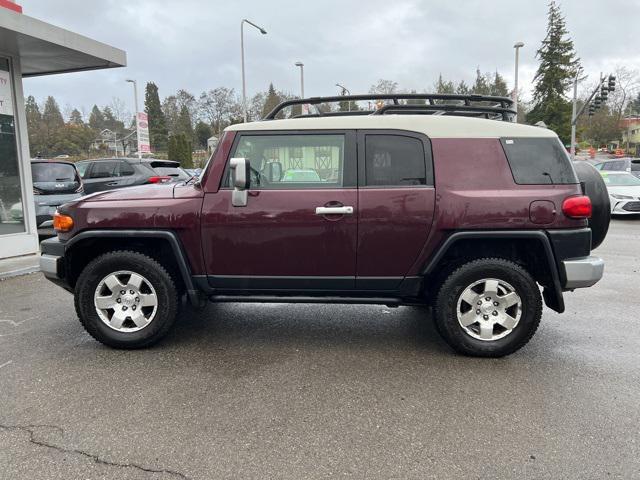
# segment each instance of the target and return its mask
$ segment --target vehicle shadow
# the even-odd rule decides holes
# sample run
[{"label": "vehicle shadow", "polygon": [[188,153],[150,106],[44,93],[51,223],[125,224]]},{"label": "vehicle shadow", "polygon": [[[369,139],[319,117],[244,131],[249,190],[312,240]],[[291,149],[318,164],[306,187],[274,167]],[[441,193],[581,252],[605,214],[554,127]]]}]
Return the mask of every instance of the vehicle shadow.
[{"label": "vehicle shadow", "polygon": [[162,343],[163,348],[172,345],[182,348],[186,344],[196,344],[220,347],[234,345],[252,345],[256,347],[273,346],[286,346],[336,348],[350,347],[378,349],[382,348],[428,350],[435,352],[451,352],[439,336],[432,321],[429,308],[423,307],[409,307],[389,308],[384,306],[296,304],[230,304],[210,304],[201,312],[190,311],[187,307],[178,318],[172,331]]}]

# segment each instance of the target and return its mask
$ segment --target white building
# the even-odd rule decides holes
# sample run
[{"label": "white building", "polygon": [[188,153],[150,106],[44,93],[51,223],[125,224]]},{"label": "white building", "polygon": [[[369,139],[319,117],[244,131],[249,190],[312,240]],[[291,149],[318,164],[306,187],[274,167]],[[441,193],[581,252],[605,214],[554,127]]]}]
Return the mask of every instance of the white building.
[{"label": "white building", "polygon": [[[28,140],[22,83],[24,77],[126,66],[126,52],[22,14],[22,7],[9,0],[0,0],[0,259],[38,252],[38,238],[36,226]],[[24,218],[16,220],[9,212],[11,206],[21,202]]]}]

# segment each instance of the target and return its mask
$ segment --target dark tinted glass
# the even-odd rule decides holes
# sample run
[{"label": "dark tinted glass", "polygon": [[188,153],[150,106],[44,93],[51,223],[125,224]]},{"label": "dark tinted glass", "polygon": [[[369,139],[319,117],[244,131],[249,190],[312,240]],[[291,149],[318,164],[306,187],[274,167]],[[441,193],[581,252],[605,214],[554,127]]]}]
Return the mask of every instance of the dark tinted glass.
[{"label": "dark tinted glass", "polygon": [[178,167],[157,167],[153,169],[158,175],[163,176],[169,176],[174,178],[177,180],[187,180],[191,178],[185,171]]},{"label": "dark tinted glass", "polygon": [[612,162],[605,162],[603,169],[603,170],[616,171],[621,171],[625,170],[626,162],[624,161],[614,161]]},{"label": "dark tinted glass", "polygon": [[32,163],[31,166],[33,182],[67,182],[76,180],[76,172],[73,166],[68,164],[56,163],[50,162],[52,163]]},{"label": "dark tinted glass", "polygon": [[118,170],[118,161],[102,161],[100,162],[96,162],[92,165],[88,178],[94,179],[97,178],[106,178],[113,177],[117,176]]},{"label": "dark tinted glass", "polygon": [[367,135],[365,140],[366,148],[365,173],[367,186],[409,186],[430,184],[432,179],[427,177],[427,172],[425,160],[425,152],[423,142],[419,139],[405,136],[393,135]]},{"label": "dark tinted glass", "polygon": [[630,164],[631,171],[637,172],[635,171],[640,171],[640,160],[634,160],[632,161],[631,162],[631,166]]},{"label": "dark tinted glass", "polygon": [[120,167],[119,176],[130,176],[135,174],[135,170],[134,169],[129,163],[125,162],[120,162]]},{"label": "dark tinted glass", "polygon": [[513,174],[514,179],[517,184],[574,184],[578,182],[566,150],[557,138],[503,138],[501,141]]}]

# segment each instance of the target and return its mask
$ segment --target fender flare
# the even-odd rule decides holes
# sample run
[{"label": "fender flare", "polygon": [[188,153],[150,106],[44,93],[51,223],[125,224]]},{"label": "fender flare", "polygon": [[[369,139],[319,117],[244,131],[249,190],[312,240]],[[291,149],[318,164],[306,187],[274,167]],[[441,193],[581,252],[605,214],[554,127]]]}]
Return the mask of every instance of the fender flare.
[{"label": "fender flare", "polygon": [[181,243],[176,233],[170,230],[128,230],[86,230],[74,236],[64,243],[65,252],[73,247],[73,245],[83,240],[90,238],[153,238],[166,240],[171,247],[183,281],[187,291],[187,295],[192,305],[197,306],[201,304],[200,292],[194,285],[190,268]]},{"label": "fender flare", "polygon": [[539,241],[543,248],[552,280],[552,285],[544,288],[543,295],[546,305],[553,310],[559,313],[563,313],[565,309],[563,294],[558,268],[552,246],[548,236],[544,231],[538,230],[494,231],[482,231],[468,231],[456,232],[450,235],[440,246],[436,252],[422,269],[421,274],[423,277],[433,273],[449,249],[457,242],[461,240],[474,239],[531,239]]}]

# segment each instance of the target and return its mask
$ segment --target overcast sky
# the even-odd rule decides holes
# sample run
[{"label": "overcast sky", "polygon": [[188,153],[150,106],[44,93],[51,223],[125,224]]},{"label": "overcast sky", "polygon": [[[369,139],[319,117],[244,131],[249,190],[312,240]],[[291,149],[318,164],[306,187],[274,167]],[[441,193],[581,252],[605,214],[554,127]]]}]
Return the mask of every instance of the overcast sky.
[{"label": "overcast sky", "polygon": [[[546,33],[547,0],[282,0],[136,0],[132,1],[112,0],[17,0],[27,14],[125,50],[129,61],[126,68],[24,79],[25,91],[40,100],[52,94],[62,106],[69,105],[90,109],[93,104],[106,105],[115,97],[123,99],[133,111],[131,87],[124,78],[136,78],[141,86],[147,81],[156,81],[162,98],[182,88],[195,94],[219,86],[227,86],[241,92],[239,29],[241,18],[247,18],[264,27],[269,34],[263,36],[255,29],[245,29],[245,45],[248,95],[266,89],[270,81],[279,89],[299,95],[299,70],[292,64],[299,60],[305,63],[305,92],[307,96],[339,94],[335,82],[342,83],[354,93],[364,93],[380,78],[395,80],[405,90],[430,91],[440,72],[447,79],[473,81],[476,65],[484,71],[499,71],[513,88],[513,43],[522,40],[520,79],[522,88],[528,93],[537,66],[535,52]],[[640,0],[565,0],[560,3],[578,54],[590,79],[620,63],[640,70],[640,49],[637,43],[640,14]]]}]

